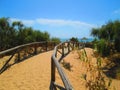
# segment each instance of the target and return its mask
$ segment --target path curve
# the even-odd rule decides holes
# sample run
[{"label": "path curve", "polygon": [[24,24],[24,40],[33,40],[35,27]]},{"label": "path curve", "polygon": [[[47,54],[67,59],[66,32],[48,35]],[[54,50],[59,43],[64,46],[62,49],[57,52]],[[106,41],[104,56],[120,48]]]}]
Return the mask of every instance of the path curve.
[{"label": "path curve", "polygon": [[51,56],[53,52],[54,51],[50,51],[48,52],[42,53],[32,57],[20,63],[16,64],[12,66],[7,70],[0,75],[0,90],[49,90],[51,70],[50,71],[51,67],[50,60],[51,60]]}]

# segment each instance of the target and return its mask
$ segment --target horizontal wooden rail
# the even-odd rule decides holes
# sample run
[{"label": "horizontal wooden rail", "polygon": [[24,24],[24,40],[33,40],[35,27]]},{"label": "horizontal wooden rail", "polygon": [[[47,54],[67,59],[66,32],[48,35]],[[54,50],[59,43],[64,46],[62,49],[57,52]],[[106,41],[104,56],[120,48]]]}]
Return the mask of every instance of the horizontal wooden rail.
[{"label": "horizontal wooden rail", "polygon": [[[31,43],[18,46],[15,47],[4,51],[0,52],[0,74],[8,68],[6,67],[8,67],[16,63],[23,61],[25,59],[37,54],[38,53],[44,52],[47,51],[54,49],[54,48],[56,44],[55,42],[49,42],[43,41],[45,42],[35,42]],[[2,59],[5,57],[8,57],[7,60]],[[15,60],[12,60],[14,56]],[[14,61],[11,63],[9,62]]]},{"label": "horizontal wooden rail", "polygon": [[[51,77],[50,90],[57,90],[57,86],[58,86],[55,82],[56,81],[55,72],[56,74],[56,69],[57,69],[60,76],[64,85],[64,87],[60,86],[59,87],[63,88],[61,89],[64,90],[73,90],[73,88],[71,84],[70,83],[70,82],[64,72],[60,65],[61,60],[68,54],[69,54],[69,52],[73,50],[75,47],[80,48],[84,45],[79,44],[81,43],[69,42],[63,42],[65,43],[61,43],[54,48],[54,50],[53,54],[51,58]],[[61,55],[58,59],[57,53],[61,54]]]}]

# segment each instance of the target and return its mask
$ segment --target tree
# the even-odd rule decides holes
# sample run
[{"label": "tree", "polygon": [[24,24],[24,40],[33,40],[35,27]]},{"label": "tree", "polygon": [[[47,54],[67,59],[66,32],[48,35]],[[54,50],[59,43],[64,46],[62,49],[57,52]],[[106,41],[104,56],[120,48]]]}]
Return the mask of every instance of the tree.
[{"label": "tree", "polygon": [[79,42],[78,38],[72,37],[70,40],[70,41],[75,42]]},{"label": "tree", "polygon": [[10,22],[9,18],[0,18],[0,51],[3,50],[14,47],[15,46],[27,43],[35,42],[38,41],[36,42],[44,41],[48,41],[50,40],[50,36],[48,32],[42,32],[39,30],[34,30],[33,28],[29,27],[25,27],[22,22],[18,21],[12,22]]},{"label": "tree", "polygon": [[120,46],[119,48],[120,42],[120,21],[118,20],[114,21],[109,21],[107,24],[103,25],[99,28],[93,28],[91,32],[91,34],[93,37],[97,37],[99,39],[105,39],[107,43],[112,44],[110,43],[114,43],[114,46],[117,51],[120,52]]},{"label": "tree", "polygon": [[96,38],[97,37],[99,37],[99,28],[92,28],[91,35]]},{"label": "tree", "polygon": [[114,23],[114,30],[115,34],[114,37],[115,41],[114,39],[115,46],[115,48],[119,53],[120,51],[120,21],[116,20]]},{"label": "tree", "polygon": [[43,39],[42,37],[43,40],[41,41],[49,41],[50,37],[49,33],[45,31],[44,33],[43,31]]},{"label": "tree", "polygon": [[59,38],[55,37],[54,37],[50,39],[52,40],[51,41],[55,42],[56,43],[60,43],[61,42]]},{"label": "tree", "polygon": [[40,30],[36,30],[34,31],[35,39],[37,42],[44,41],[49,41],[50,37],[49,33],[47,32],[41,32]]},{"label": "tree", "polygon": [[9,18],[3,18],[5,17],[1,18],[0,19],[0,42],[1,46],[0,44],[0,50],[3,50],[7,48],[12,48],[10,47],[14,46],[14,42],[13,44],[14,40],[13,38],[17,37],[16,36],[16,31],[15,30],[10,24]]},{"label": "tree", "polygon": [[110,42],[111,41],[112,41],[114,36],[113,23],[114,22],[110,21],[105,25],[103,25],[99,28],[93,28],[91,32],[91,35],[96,38],[96,37],[100,39],[104,39]]},{"label": "tree", "polygon": [[12,24],[12,25],[15,29],[19,31],[20,30],[24,27],[23,23],[19,21],[14,21]]},{"label": "tree", "polygon": [[21,38],[23,34],[23,32],[24,26],[22,22],[18,21],[14,21],[13,23],[12,21],[12,26],[16,31],[16,37],[14,41],[16,42],[14,42],[16,46],[17,45],[23,44],[24,39],[22,38]]},{"label": "tree", "polygon": [[35,42],[36,41],[34,33],[34,30],[30,27],[26,27],[22,30],[22,34],[21,37],[24,41],[23,40],[23,45],[24,43],[28,43]]}]

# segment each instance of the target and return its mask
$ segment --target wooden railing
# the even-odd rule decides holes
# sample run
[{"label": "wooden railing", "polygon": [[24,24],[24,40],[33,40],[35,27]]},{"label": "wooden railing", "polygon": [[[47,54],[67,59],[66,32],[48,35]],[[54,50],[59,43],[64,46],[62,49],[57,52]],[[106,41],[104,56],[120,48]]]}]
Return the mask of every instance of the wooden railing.
[{"label": "wooden railing", "polygon": [[[71,84],[70,83],[70,82],[64,72],[61,66],[60,67],[60,63],[64,57],[68,54],[69,54],[69,52],[73,50],[73,49],[77,47],[78,49],[79,47],[79,49],[83,47],[83,44],[71,42],[63,42],[65,43],[61,43],[54,48],[54,52],[51,58],[51,77],[50,90],[57,90],[58,87],[60,90],[73,90],[73,88]],[[56,67],[61,78],[64,85],[64,87],[59,85],[55,83],[56,79],[55,75],[56,73]]]},{"label": "wooden railing", "polygon": [[9,67],[14,64],[22,61],[25,60],[25,59],[35,55],[42,52],[48,51],[54,49],[54,48],[56,44],[57,43],[51,42],[35,42],[33,43],[26,44],[18,46],[17,46],[13,48],[0,52],[0,74],[4,71]]}]

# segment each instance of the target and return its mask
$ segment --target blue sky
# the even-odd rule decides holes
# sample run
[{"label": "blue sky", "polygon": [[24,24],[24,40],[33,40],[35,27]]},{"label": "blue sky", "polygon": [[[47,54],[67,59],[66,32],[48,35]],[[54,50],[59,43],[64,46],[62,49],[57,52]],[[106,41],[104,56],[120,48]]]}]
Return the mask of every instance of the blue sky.
[{"label": "blue sky", "polygon": [[12,22],[13,21],[19,20],[22,21],[26,26],[30,26],[34,28],[34,29],[38,29],[42,31],[46,31],[50,33],[50,35],[54,37],[65,38],[76,37],[80,38],[85,37],[91,37],[90,34],[91,29],[94,27],[98,27],[104,24],[110,20],[114,20],[119,19],[120,21],[120,0],[0,0],[0,17],[10,17]]}]

